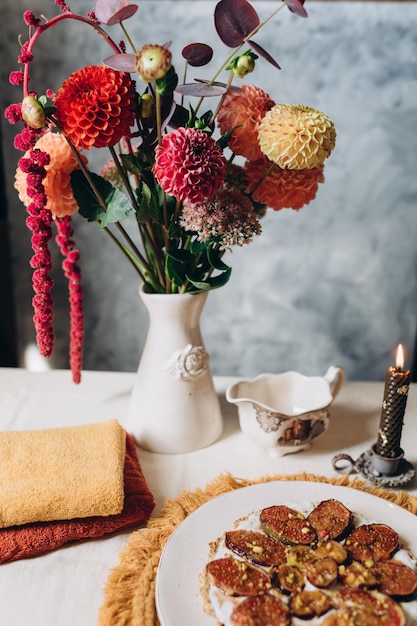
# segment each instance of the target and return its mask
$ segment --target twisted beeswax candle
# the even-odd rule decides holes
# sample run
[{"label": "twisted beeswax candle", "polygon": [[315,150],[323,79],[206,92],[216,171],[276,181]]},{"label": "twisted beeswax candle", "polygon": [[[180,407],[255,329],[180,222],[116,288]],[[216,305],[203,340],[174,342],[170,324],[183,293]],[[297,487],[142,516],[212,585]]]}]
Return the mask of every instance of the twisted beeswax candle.
[{"label": "twisted beeswax candle", "polygon": [[382,407],[380,423],[375,451],[380,455],[389,458],[394,458],[399,456],[402,452],[400,445],[403,421],[408,395],[410,376],[410,370],[403,370],[404,360],[402,345],[400,344],[397,350],[397,354],[396,367],[390,367],[386,372],[384,396]]}]

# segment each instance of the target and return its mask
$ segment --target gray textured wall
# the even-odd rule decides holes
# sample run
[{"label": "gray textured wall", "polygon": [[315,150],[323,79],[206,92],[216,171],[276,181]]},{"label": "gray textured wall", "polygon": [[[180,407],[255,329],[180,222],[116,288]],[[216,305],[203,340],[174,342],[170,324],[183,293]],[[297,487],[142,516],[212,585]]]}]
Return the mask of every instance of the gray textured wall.
[{"label": "gray textured wall", "polygon": [[[214,374],[250,376],[263,372],[296,369],[307,374],[322,374],[332,362],[344,367],[350,379],[380,380],[391,363],[397,342],[405,343],[407,362],[411,362],[417,323],[417,62],[417,3],[349,2],[306,2],[310,18],[303,20],[284,10],[256,39],[276,57],[283,69],[279,72],[260,60],[251,81],[266,89],[277,102],[301,102],[323,110],[334,120],[338,133],[337,146],[325,169],[326,183],[320,187],[316,200],[299,212],[269,213],[263,221],[263,234],[255,243],[233,252],[228,260],[234,268],[228,286],[211,293],[201,323]],[[75,218],[76,239],[81,250],[86,313],[85,369],[136,370],[146,331],[147,317],[138,297],[136,277],[111,243],[91,225]],[[125,24],[138,46],[148,42],[159,43],[172,39],[176,69],[181,67],[180,52],[183,45],[199,39],[216,46],[223,59],[212,25],[213,1],[142,0],[137,16]],[[109,53],[100,40],[86,37],[86,28],[67,23],[41,40],[32,72],[33,83],[40,92],[47,87],[57,89],[69,72],[87,63],[98,63]],[[18,202],[11,183],[19,155],[12,146],[13,128],[6,123],[3,128],[20,354],[33,339],[31,300],[30,239],[25,224],[25,211]],[[19,90],[8,85],[8,71],[15,68],[17,34],[24,31],[20,15],[27,8],[50,17],[56,11],[52,0],[14,1],[0,6],[1,97],[2,107],[16,100]],[[55,275],[57,349],[52,363],[57,367],[67,367],[67,328],[66,286],[58,268]],[[83,0],[68,0],[75,10],[88,12],[93,5]],[[256,7],[263,18],[270,11],[273,3],[257,0]],[[194,74],[208,77],[212,74],[203,68]],[[114,39],[122,38],[115,26]]]}]

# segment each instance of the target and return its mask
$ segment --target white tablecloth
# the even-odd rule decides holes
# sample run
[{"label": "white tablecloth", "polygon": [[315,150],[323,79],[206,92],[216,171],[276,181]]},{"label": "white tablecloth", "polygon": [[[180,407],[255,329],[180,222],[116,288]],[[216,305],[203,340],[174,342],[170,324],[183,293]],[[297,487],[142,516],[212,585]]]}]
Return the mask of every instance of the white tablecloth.
[{"label": "white tablecloth", "polygon": [[[204,450],[182,455],[161,455],[139,449],[139,459],[148,484],[156,499],[155,517],[166,498],[175,497],[180,491],[203,487],[221,473],[228,472],[238,477],[253,478],[279,473],[292,474],[303,471],[333,477],[332,457],[339,452],[346,452],[355,459],[376,442],[383,395],[383,383],[346,382],[333,405],[329,430],[307,450],[282,457],[270,457],[239,431],[236,408],[228,404],[224,397],[225,388],[235,379],[218,377],[215,382],[220,395],[224,419],[224,431],[219,441]],[[103,598],[103,588],[111,567],[117,566],[119,554],[131,532],[125,532],[116,536],[67,546],[49,554],[0,566],[0,623],[9,626],[94,626]],[[83,424],[117,418],[123,426],[135,374],[103,372],[84,372],[82,384],[75,386],[68,371],[29,372],[21,369],[0,368],[0,430],[23,430]],[[401,444],[407,460],[417,467],[417,385],[412,385],[410,389]],[[415,477],[404,489],[417,496],[417,481]]]}]

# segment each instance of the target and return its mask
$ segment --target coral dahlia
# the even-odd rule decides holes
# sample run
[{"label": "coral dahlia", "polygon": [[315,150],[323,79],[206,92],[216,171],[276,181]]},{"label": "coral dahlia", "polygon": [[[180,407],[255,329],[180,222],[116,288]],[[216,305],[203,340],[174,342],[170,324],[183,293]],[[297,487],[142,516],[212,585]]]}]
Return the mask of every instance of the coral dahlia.
[{"label": "coral dahlia", "polygon": [[193,202],[198,202],[211,197],[221,186],[226,176],[226,160],[221,149],[212,138],[202,131],[197,129],[180,127],[176,130],[163,136],[161,145],[155,149],[155,161],[153,172],[163,190],[181,201],[187,199]]},{"label": "coral dahlia", "polygon": [[336,133],[333,123],[327,115],[313,108],[303,105],[278,104],[268,111],[260,123],[258,137],[262,153],[282,168],[302,170],[300,169],[311,168],[321,165],[331,153],[335,145]]},{"label": "coral dahlia", "polygon": [[235,154],[243,156],[251,161],[262,157],[262,153],[259,147],[258,140],[258,130],[260,122],[268,111],[273,107],[275,103],[265,91],[253,85],[242,85],[242,91],[234,92],[228,92],[225,97],[219,111],[217,120],[222,135],[234,128],[231,138],[228,145]]},{"label": "coral dahlia", "polygon": [[[79,169],[79,165],[66,140],[60,133],[47,132],[38,139],[35,148],[49,155],[49,163],[45,165],[46,175],[43,180],[44,190],[47,198],[46,207],[56,217],[70,216],[78,210],[78,205],[73,195],[70,176],[75,169]],[[28,174],[24,172],[18,167],[16,171],[14,187],[18,190],[19,198],[27,207],[32,199],[27,192]],[[27,151],[24,158],[28,158],[31,151]],[[87,159],[82,155],[83,162],[87,164]]]},{"label": "coral dahlia", "polygon": [[76,147],[86,149],[114,146],[122,137],[130,135],[130,128],[135,122],[136,100],[135,85],[127,74],[104,66],[87,66],[71,74],[58,91],[54,103],[58,125]]},{"label": "coral dahlia", "polygon": [[[252,193],[253,200],[264,204],[277,211],[286,208],[297,210],[308,204],[315,198],[318,188],[318,184],[324,182],[323,165],[308,169],[298,170],[283,169],[276,165],[271,169],[271,162],[265,158],[245,163],[245,170],[248,181],[248,191]],[[259,180],[269,171],[261,184],[257,186]]]}]

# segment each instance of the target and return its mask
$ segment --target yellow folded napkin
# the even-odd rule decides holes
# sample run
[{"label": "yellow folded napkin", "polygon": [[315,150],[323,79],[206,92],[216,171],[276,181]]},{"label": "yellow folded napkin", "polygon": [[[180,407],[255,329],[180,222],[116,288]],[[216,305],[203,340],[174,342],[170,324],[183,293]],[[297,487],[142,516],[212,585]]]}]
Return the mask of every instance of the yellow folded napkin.
[{"label": "yellow folded napkin", "polygon": [[124,502],[124,466],[126,443],[126,434],[116,419],[95,424],[30,431],[14,431],[0,433],[0,528],[33,522],[59,520],[118,514],[122,511]]}]

